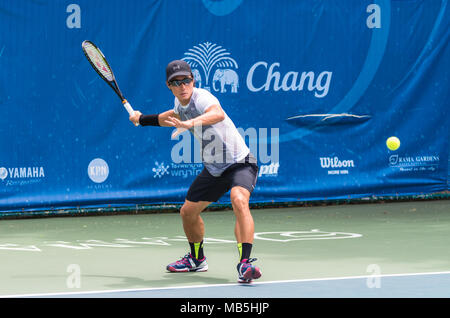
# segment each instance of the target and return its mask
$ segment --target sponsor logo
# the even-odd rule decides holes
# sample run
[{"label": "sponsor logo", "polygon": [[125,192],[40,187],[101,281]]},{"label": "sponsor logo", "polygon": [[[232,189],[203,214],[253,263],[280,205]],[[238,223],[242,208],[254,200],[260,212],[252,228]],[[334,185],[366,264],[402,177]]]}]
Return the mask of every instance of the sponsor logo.
[{"label": "sponsor logo", "polygon": [[0,170],[0,179],[2,180],[6,179],[6,178],[8,175],[8,171],[5,167],[1,167]]},{"label": "sponsor logo", "polygon": [[389,163],[390,167],[398,169],[400,171],[433,171],[437,170],[440,160],[439,156],[435,155],[427,155],[405,156],[401,156],[396,154],[389,157]]},{"label": "sponsor logo", "polygon": [[318,229],[313,229],[309,231],[298,231],[276,232],[267,232],[255,233],[254,239],[264,240],[285,243],[293,241],[312,240],[327,240],[331,239],[333,240],[337,239],[358,238],[364,235],[356,233],[336,232],[332,232],[322,231]]},{"label": "sponsor logo", "polygon": [[19,179],[40,178],[45,177],[44,168],[42,167],[23,167],[7,168],[2,167],[1,169],[0,167],[0,172],[1,176],[0,177],[2,180],[9,176],[9,178],[14,179]]},{"label": "sponsor logo", "polygon": [[105,160],[104,160],[100,158],[96,158],[91,161],[88,166],[87,172],[90,179],[95,183],[102,183],[108,178],[109,174],[109,167]]},{"label": "sponsor logo", "polygon": [[204,7],[212,14],[218,16],[223,16],[227,15],[231,13],[238,7],[239,7],[243,0],[202,0]]},{"label": "sponsor logo", "polygon": [[189,177],[196,176],[202,171],[203,167],[202,163],[171,163],[166,166],[164,162],[158,163],[160,162],[155,161],[155,166],[156,167],[152,168],[154,178],[161,178],[165,176],[179,177],[184,179]]},{"label": "sponsor logo", "polygon": [[[247,75],[247,86],[250,91],[255,92],[272,90],[276,92],[281,90],[284,91],[302,91],[306,90],[313,92],[315,97],[320,98],[325,97],[328,93],[332,76],[332,72],[324,71],[317,75],[311,71],[305,72],[289,71],[283,75],[279,71],[275,70],[280,67],[280,63],[277,62],[273,63],[269,66],[267,62],[263,61],[259,61],[251,67]],[[254,79],[256,73],[258,77],[266,80],[258,81]]]},{"label": "sponsor logo", "polygon": [[354,168],[355,166],[354,160],[341,160],[336,156],[334,157],[320,157],[320,165],[322,169],[327,169],[328,176],[329,175],[342,175],[349,174],[349,172],[348,168]]},{"label": "sponsor logo", "polygon": [[40,166],[36,166],[32,167],[0,167],[0,179],[4,184],[8,186],[17,185],[22,185],[36,183],[41,182],[42,179],[45,178],[45,172],[44,167]]},{"label": "sponsor logo", "polygon": [[[87,250],[108,248],[131,248],[157,246],[170,246],[186,242],[186,236],[173,236],[171,237],[146,237],[124,238],[112,238],[108,240],[88,239],[78,239],[70,241],[58,240],[33,243],[14,243],[6,241],[0,243],[0,250],[7,251],[17,251],[40,252],[52,248],[62,248],[72,250]],[[286,243],[291,244],[296,241],[313,240],[334,240],[360,238],[364,236],[358,233],[325,231],[317,229],[309,230],[295,230],[275,232],[260,232],[254,234],[254,239],[259,240],[270,241],[282,244]],[[207,244],[235,244],[236,240],[231,240],[224,238],[219,238],[205,237],[203,241]]]},{"label": "sponsor logo", "polygon": [[152,170],[154,174],[153,178],[160,178],[169,173],[168,171],[169,167],[164,164],[164,162],[158,163],[156,160],[155,162],[155,166]]},{"label": "sponsor logo", "polygon": [[237,93],[239,85],[239,78],[237,73],[238,65],[235,59],[231,57],[229,52],[221,46],[209,42],[205,42],[193,47],[187,51],[182,59],[186,61],[191,67],[193,75],[198,87],[206,89],[211,91],[211,87],[216,92],[225,93],[229,91],[232,93]]},{"label": "sponsor logo", "polygon": [[170,167],[171,171],[170,174],[171,176],[184,178],[184,179],[189,177],[196,176],[202,171],[204,165],[197,163],[186,164],[182,163],[171,163]]},{"label": "sponsor logo", "polygon": [[277,163],[272,163],[269,165],[261,165],[259,168],[258,178],[259,177],[266,176],[270,177],[274,177],[278,176],[278,170],[280,166],[279,162],[275,162]]},{"label": "sponsor logo", "polygon": [[[207,41],[194,46],[184,53],[183,59],[191,66],[192,71],[197,87],[220,93],[238,93],[239,85],[238,63],[224,47]],[[263,91],[285,92],[290,91],[306,91],[313,92],[315,97],[320,98],[327,96],[331,84],[332,72],[328,71],[322,71],[317,74],[311,70],[305,71],[290,70],[284,73],[280,71],[281,64],[278,62],[269,63],[265,61],[257,61],[252,65],[247,73],[246,80],[246,85],[248,90],[255,93]]]}]

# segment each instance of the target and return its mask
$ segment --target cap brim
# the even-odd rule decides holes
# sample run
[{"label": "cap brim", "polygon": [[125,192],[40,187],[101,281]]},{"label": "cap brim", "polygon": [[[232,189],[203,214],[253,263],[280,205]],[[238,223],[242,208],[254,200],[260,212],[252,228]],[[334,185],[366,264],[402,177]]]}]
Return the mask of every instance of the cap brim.
[{"label": "cap brim", "polygon": [[170,75],[170,76],[167,80],[167,81],[171,81],[174,77],[181,76],[190,76],[191,74],[191,72],[185,71],[181,71]]}]

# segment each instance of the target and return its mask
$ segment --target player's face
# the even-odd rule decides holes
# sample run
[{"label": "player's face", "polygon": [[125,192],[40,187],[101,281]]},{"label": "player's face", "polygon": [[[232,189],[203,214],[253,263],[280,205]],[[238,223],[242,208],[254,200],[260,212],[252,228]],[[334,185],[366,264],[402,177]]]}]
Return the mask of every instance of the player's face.
[{"label": "player's face", "polygon": [[167,85],[174,95],[180,102],[183,105],[187,105],[189,102],[193,92],[194,85],[194,81],[192,77],[188,76],[177,76],[169,82],[167,82]]}]

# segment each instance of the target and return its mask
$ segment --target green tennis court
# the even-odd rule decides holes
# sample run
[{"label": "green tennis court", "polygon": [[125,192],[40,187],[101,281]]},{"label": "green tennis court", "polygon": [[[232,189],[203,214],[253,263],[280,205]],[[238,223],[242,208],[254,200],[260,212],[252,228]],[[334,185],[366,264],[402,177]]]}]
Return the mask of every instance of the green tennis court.
[{"label": "green tennis court", "polygon": [[184,255],[188,250],[179,215],[175,213],[161,213],[128,215],[44,218],[0,221],[0,296],[105,297],[371,297],[448,297],[450,293],[450,255],[447,250],[450,243],[450,200],[432,200],[389,203],[354,204],[253,210],[256,227],[253,256],[258,258],[257,265],[261,267],[263,276],[252,284],[252,294],[244,293],[246,287],[236,283],[238,254],[233,234],[234,216],[233,211],[212,211],[203,213],[206,228],[205,251],[210,270],[200,273],[168,273],[165,269],[166,265]]}]

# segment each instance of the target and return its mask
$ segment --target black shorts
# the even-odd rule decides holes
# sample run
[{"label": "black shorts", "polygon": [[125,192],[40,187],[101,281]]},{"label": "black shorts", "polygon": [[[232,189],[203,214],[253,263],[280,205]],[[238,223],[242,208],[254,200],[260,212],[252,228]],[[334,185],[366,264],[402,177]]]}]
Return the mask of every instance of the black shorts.
[{"label": "black shorts", "polygon": [[214,202],[218,201],[220,198],[234,186],[240,186],[247,189],[251,194],[256,184],[258,171],[257,163],[249,162],[248,155],[244,163],[236,163],[227,168],[220,176],[216,177],[210,174],[205,167],[199,175],[198,175],[189,188],[186,198],[188,201],[195,202],[203,201]]}]

